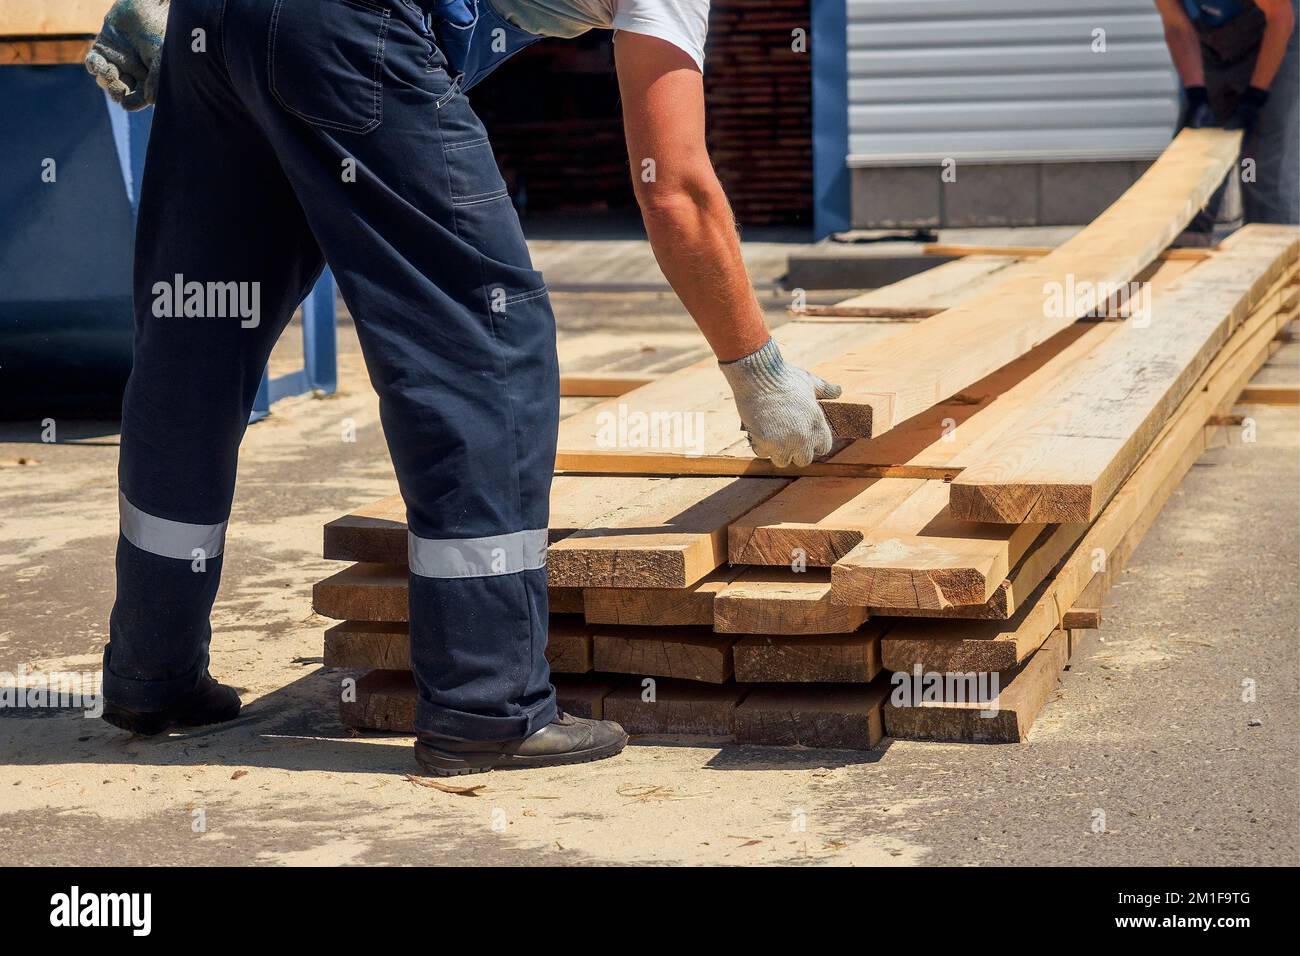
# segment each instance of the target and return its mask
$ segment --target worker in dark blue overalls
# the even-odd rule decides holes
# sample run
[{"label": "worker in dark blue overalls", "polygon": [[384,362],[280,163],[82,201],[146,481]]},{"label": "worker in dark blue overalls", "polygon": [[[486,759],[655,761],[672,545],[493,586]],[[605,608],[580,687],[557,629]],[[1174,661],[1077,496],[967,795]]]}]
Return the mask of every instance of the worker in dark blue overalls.
[{"label": "worker in dark blue overalls", "polygon": [[1300,224],[1300,65],[1297,0],[1155,0],[1164,25],[1167,44],[1184,89],[1178,127],[1222,126],[1244,131],[1242,162],[1235,179],[1217,193],[1190,231],[1209,234],[1215,221],[1238,218],[1225,209],[1239,183],[1241,217],[1247,222]]},{"label": "worker in dark blue overalls", "polygon": [[208,674],[209,618],[223,562],[239,446],[268,355],[296,307],[328,261],[356,325],[407,512],[411,665],[418,691],[416,759],[435,775],[575,763],[614,755],[628,739],[618,724],[559,713],[545,656],[548,616],[545,559],[558,422],[558,370],[554,317],[484,129],[463,93],[520,48],[543,37],[611,29],[634,187],[657,262],[717,355],[756,453],[780,465],[803,464],[829,452],[833,439],[818,400],[837,397],[839,389],[782,360],[749,282],[730,208],[705,149],[703,77],[707,0],[117,0],[86,62],[101,87],[130,109],[156,102],[140,200],[135,251],[135,349],[122,417],[116,598],[104,658],[105,720],[141,734],[229,720],[240,711],[239,697]]}]

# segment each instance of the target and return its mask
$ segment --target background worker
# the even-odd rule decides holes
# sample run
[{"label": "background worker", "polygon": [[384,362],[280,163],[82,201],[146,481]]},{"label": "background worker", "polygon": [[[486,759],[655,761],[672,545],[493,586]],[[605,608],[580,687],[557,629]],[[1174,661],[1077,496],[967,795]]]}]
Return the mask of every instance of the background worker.
[{"label": "background worker", "polygon": [[[1242,213],[1246,222],[1300,224],[1300,37],[1295,29],[1298,0],[1155,0],[1164,28],[1167,45],[1184,89],[1178,128],[1216,126],[1244,130],[1242,158],[1252,160],[1255,168],[1249,174],[1238,166]],[[1226,190],[1221,189],[1193,225],[1194,230],[1208,232],[1217,214],[1221,219]]]},{"label": "background worker", "polygon": [[[544,653],[548,618],[545,563],[549,499],[558,424],[558,367],[553,314],[486,136],[462,89],[493,65],[473,62],[496,44],[444,39],[455,23],[438,0],[172,0],[118,0],[86,63],[103,87],[133,109],[157,99],[139,206],[135,269],[136,350],[122,417],[117,592],[104,659],[105,718],[141,734],[230,719],[240,710],[238,696],[208,675],[209,617],[221,569],[240,441],[269,351],[327,261],[354,319],[408,514],[411,662],[418,690],[416,759],[437,774],[596,760],[621,751],[627,737],[617,724],[559,715]],[[769,335],[744,267],[730,209],[705,150],[702,69],[708,0],[503,0],[501,12],[479,2],[468,10],[497,24],[513,13],[522,32],[503,52],[544,33],[570,36],[594,27],[618,28],[614,43],[633,178],[651,244],[663,271],[720,360],[755,451],[779,464],[803,464],[831,449],[831,434],[817,401],[839,390],[784,361]],[[181,281],[256,285],[262,312],[255,322],[157,308]]]}]

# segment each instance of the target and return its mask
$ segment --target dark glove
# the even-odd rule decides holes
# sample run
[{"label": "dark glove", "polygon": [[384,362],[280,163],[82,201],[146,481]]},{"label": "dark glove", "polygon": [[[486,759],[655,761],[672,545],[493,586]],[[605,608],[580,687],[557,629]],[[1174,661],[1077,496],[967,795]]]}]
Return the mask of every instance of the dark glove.
[{"label": "dark glove", "polygon": [[1269,91],[1252,86],[1249,86],[1239,97],[1231,115],[1224,125],[1225,130],[1242,130],[1245,135],[1249,136],[1257,122],[1259,114],[1269,97]]},{"label": "dark glove", "polygon": [[1185,128],[1197,129],[1216,126],[1217,122],[1209,103],[1207,89],[1203,86],[1190,86],[1184,88],[1184,103],[1175,132],[1176,133]]}]

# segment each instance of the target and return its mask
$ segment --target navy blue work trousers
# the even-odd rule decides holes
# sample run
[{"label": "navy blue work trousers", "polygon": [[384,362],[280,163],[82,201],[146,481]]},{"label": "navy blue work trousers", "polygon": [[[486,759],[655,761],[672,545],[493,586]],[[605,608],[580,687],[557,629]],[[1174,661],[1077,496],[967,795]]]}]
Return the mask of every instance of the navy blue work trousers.
[{"label": "navy blue work trousers", "polygon": [[558,374],[554,321],[542,276],[535,270],[484,129],[448,71],[423,10],[412,0],[173,0],[140,202],[135,263],[136,348],[122,418],[117,593],[104,660],[106,698],[140,710],[159,710],[195,685],[207,668],[211,610],[223,564],[239,446],[267,355],[327,261],[356,324],[409,517],[411,661],[419,691],[418,729],[468,740],[517,740],[551,721],[556,709],[546,661],[546,532],[558,417]]}]

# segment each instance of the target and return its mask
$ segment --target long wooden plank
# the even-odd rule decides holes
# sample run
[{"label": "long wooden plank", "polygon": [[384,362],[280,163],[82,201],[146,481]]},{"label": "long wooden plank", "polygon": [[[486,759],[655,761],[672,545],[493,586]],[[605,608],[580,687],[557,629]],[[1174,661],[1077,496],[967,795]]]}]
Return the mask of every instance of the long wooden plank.
[{"label": "long wooden plank", "polygon": [[742,569],[723,566],[689,588],[588,588],[583,590],[584,613],[588,623],[603,625],[669,626],[714,626],[714,599],[730,581],[740,574]]},{"label": "long wooden plank", "polygon": [[886,286],[853,296],[832,305],[810,305],[793,313],[796,317],[811,316],[846,317],[926,318],[958,304],[982,289],[984,285],[1001,277],[1002,272],[1018,260],[1009,255],[974,255],[946,262]]},{"label": "long wooden plank", "polygon": [[[922,250],[925,255],[967,257],[994,257],[1035,258],[1045,256],[1055,251],[1059,246],[1034,246],[959,244],[930,243],[923,246]],[[1213,254],[1213,250],[1206,248],[1169,248],[1160,253],[1156,259],[1164,261],[1196,261]]]},{"label": "long wooden plank", "polygon": [[735,735],[738,743],[778,745],[833,749],[870,750],[880,743],[884,735],[883,708],[888,692],[889,684],[883,677],[869,685],[824,685],[813,688],[788,685],[762,686],[754,688],[735,710]]},{"label": "long wooden plank", "polygon": [[[341,570],[314,585],[312,607],[317,614],[340,620],[394,622],[406,622],[409,616],[408,603],[408,571],[406,566],[358,563]],[[581,589],[557,587],[547,588],[551,613],[579,614],[583,611]]]},{"label": "long wooden plank", "polygon": [[0,37],[0,65],[51,65],[78,64],[84,61],[92,42],[89,38],[21,39]]},{"label": "long wooden plank", "polygon": [[[963,256],[884,287],[859,294],[831,305],[808,305],[801,309],[792,309],[790,314],[800,321],[833,321],[870,318],[915,321],[932,316],[954,307],[984,291],[985,287],[1015,277],[1014,265],[1021,259],[1039,257],[1052,251],[1052,247],[1025,247],[1025,256],[1015,256],[1016,247],[991,247],[993,255],[982,254],[981,247],[944,246],[954,251],[942,253]],[[1169,249],[1157,258],[1157,266],[1190,267],[1211,253],[1205,249]]]},{"label": "long wooden plank", "polygon": [[1255,404],[1289,406],[1300,405],[1300,386],[1274,385],[1249,385],[1238,398],[1238,404]]},{"label": "long wooden plank", "polygon": [[[913,690],[908,705],[900,706],[889,700],[883,708],[886,732],[897,739],[994,743],[1017,743],[1025,741],[1033,724],[1059,682],[1061,673],[1069,659],[1071,643],[1066,631],[1056,630],[1017,672],[997,688],[997,694],[983,700],[977,692],[972,696],[957,695],[952,699],[927,700]],[[894,678],[910,681],[912,675],[896,674]]]},{"label": "long wooden plank", "polygon": [[[953,518],[946,508],[947,488],[941,483],[929,483],[831,567],[832,599],[837,604],[866,607],[942,610],[952,606],[982,605],[988,602],[1016,564],[1044,530],[1042,524],[1003,525],[981,524]],[[914,529],[914,533],[893,533],[895,529]]]},{"label": "long wooden plank", "polygon": [[[405,503],[400,495],[395,494],[361,507],[324,525],[324,557],[337,560],[398,564],[407,562],[407,529]],[[550,505],[549,540],[555,542],[613,512],[624,503],[644,496],[670,479],[663,477],[617,477],[599,481],[571,476],[556,476],[552,483]]]},{"label": "long wooden plank", "polygon": [[745,683],[870,683],[883,668],[879,643],[884,626],[874,624],[855,633],[832,635],[752,635],[739,639],[732,649],[736,680]]},{"label": "long wooden plank", "polygon": [[[1070,522],[1045,535],[1043,522],[1004,524],[976,522],[955,517],[949,506],[949,487],[930,483],[911,496],[906,504],[835,564],[832,574],[832,601],[876,607],[876,613],[920,613],[941,616],[1005,619],[1027,597],[1086,530],[1086,523]],[[984,426],[971,436],[952,454],[951,464],[959,469],[1001,447],[1024,413],[1051,400],[1061,379],[1070,377],[1102,347],[1116,338],[1113,334],[1100,338],[1089,351],[1068,351],[1030,374],[975,420]],[[1148,271],[1151,289],[1162,290],[1175,283],[1197,263],[1172,260]]]},{"label": "long wooden plank", "polygon": [[730,679],[733,672],[732,646],[736,638],[715,635],[709,629],[674,627],[670,628],[611,628],[597,629],[594,636],[594,669],[604,672],[644,676],[674,678],[720,684]]},{"label": "long wooden plank", "polygon": [[985,603],[972,605],[953,605],[941,608],[893,607],[871,607],[868,612],[873,616],[887,616],[995,620],[1007,620],[1028,600],[1032,599],[1038,587],[1077,543],[1088,528],[1084,524],[1067,524],[1047,527],[1025,552],[1008,575]]},{"label": "long wooden plank", "polygon": [[[324,664],[330,667],[387,670],[410,670],[410,641],[409,628],[407,622],[365,621],[345,621],[326,630],[324,636]],[[586,673],[592,669],[593,652],[592,631],[577,615],[551,615],[548,624],[546,657],[553,672],[575,674]]]},{"label": "long wooden plank", "polygon": [[615,397],[652,383],[662,376],[654,375],[650,376],[621,373],[587,373],[560,375],[560,397]]},{"label": "long wooden plank", "polygon": [[720,737],[734,736],[736,707],[749,691],[747,686],[732,683],[714,684],[667,679],[646,678],[641,681],[630,680],[604,697],[604,718],[619,722],[630,735],[674,735]]},{"label": "long wooden plank", "polygon": [[0,0],[0,34],[22,36],[75,35],[96,35],[113,0]]},{"label": "long wooden plank", "polygon": [[830,600],[830,574],[825,569],[813,568],[798,572],[785,568],[749,568],[718,593],[713,604],[713,629],[719,633],[744,634],[801,635],[845,634],[855,631],[868,619],[865,607],[849,607],[832,604]]},{"label": "long wooden plank", "polygon": [[636,501],[629,502],[594,525],[589,526],[550,546],[548,553],[549,580],[553,586],[594,587],[689,587],[715,570],[726,558],[727,527],[786,485],[783,480],[758,478],[679,478],[659,486]]},{"label": "long wooden plank", "polygon": [[1129,282],[1172,241],[1207,200],[1235,162],[1240,144],[1240,133],[1209,129],[1184,130],[1134,185],[1085,229],[1016,275],[952,309],[904,329],[863,349],[845,351],[813,368],[814,372],[844,388],[841,397],[822,403],[838,435],[866,437],[881,434],[1013,360],[1086,314],[1093,307],[1079,297],[1062,295],[1055,302],[1048,294],[1048,284],[1099,290]]},{"label": "long wooden plank", "polygon": [[[560,423],[556,467],[560,471],[625,473],[633,471],[681,474],[689,464],[713,461],[714,470],[723,467],[749,469],[745,474],[767,474],[770,467],[755,457],[742,430],[731,391],[715,360],[709,358],[571,416]],[[788,361],[806,366],[819,362],[846,348],[865,347],[892,334],[892,327],[866,323],[789,323],[773,333]]]},{"label": "long wooden plank", "polygon": [[951,484],[951,509],[956,516],[975,521],[1050,523],[1093,520],[1129,472],[1161,426],[1242,319],[1267,295],[1280,298],[1280,284],[1300,253],[1295,228],[1250,225],[1225,240],[1222,250],[1170,285],[1153,293],[1149,323],[1132,319],[1070,370],[1035,408],[1028,409],[1008,429],[999,444],[968,464]]},{"label": "long wooden plank", "polygon": [[[733,563],[786,565],[797,559],[813,566],[831,566],[863,542],[867,535],[886,529],[889,536],[921,533],[947,502],[947,487],[937,490],[923,480],[899,478],[867,479],[801,478],[731,526],[728,556]],[[1115,323],[1083,323],[1074,326],[904,426],[875,439],[857,442],[842,454],[863,461],[889,461],[940,468],[950,477],[958,473],[963,455],[995,441],[1023,407],[1030,404],[1060,376],[1116,331]],[[906,515],[898,511],[907,500],[918,493],[930,497],[932,508],[914,506]]]},{"label": "long wooden plank", "polygon": [[1273,336],[1294,314],[1294,305],[1283,311],[1263,311],[1253,314],[1235,333],[1189,393],[1143,459],[1057,571],[1009,621],[946,621],[939,623],[900,621],[882,641],[882,651],[887,669],[910,672],[916,665],[927,671],[1010,671],[1022,664],[1063,622],[1063,615],[1081,595],[1097,571],[1096,562],[1121,547],[1135,548],[1140,537],[1128,534],[1137,525],[1143,532],[1206,446],[1205,419],[1229,398],[1236,395],[1266,358]]}]

